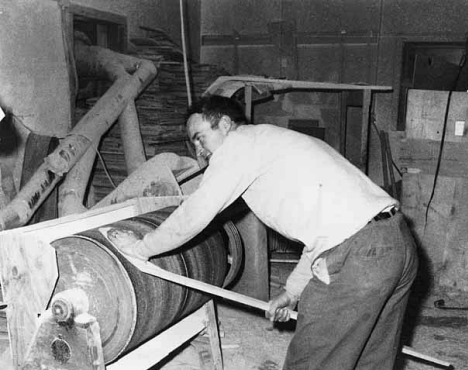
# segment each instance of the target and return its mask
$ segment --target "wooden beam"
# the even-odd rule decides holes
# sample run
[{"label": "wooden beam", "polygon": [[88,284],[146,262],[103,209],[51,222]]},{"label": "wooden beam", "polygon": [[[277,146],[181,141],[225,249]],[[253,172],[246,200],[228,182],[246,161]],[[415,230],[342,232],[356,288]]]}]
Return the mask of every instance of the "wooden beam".
[{"label": "wooden beam", "polygon": [[246,85],[245,90],[245,106],[246,104],[245,110],[245,114],[248,121],[250,122],[252,118],[252,86],[250,85]]},{"label": "wooden beam", "polygon": [[331,91],[356,90],[365,91],[369,90],[377,92],[388,92],[392,90],[391,86],[364,85],[354,84],[348,84],[328,82],[321,82],[305,81],[291,80],[275,79],[253,76],[221,76],[212,84],[208,87],[204,94],[222,94],[219,92],[225,90],[228,94],[232,91],[236,91],[241,88],[249,84],[253,86],[258,85],[269,88],[272,92],[275,91],[297,90],[301,89],[306,90],[318,90]]},{"label": "wooden beam", "polygon": [[365,89],[367,90],[363,90],[363,98],[362,115],[361,138],[361,149],[360,162],[361,170],[366,174],[368,174],[368,163],[369,141],[369,127],[370,125],[369,120],[371,104],[371,100],[372,96],[371,94],[371,90]]},{"label": "wooden beam", "polygon": [[186,342],[206,328],[206,307],[201,308],[170,327],[152,339],[138,347],[115,362],[106,367],[107,370],[123,370],[134,369],[138,370],[149,369],[168,355],[182,344]]},{"label": "wooden beam", "polygon": [[[440,154],[440,141],[423,139],[405,139],[400,141],[399,151],[396,155],[400,168],[406,168],[407,171],[414,172],[418,171],[424,174],[435,174],[435,170],[437,165],[437,161]],[[468,178],[468,165],[465,158],[468,158],[468,148],[465,142],[450,142],[446,141],[443,148],[441,165],[438,175],[450,177],[459,177]]]},{"label": "wooden beam", "polygon": [[[369,47],[369,45],[377,45],[378,40],[378,36],[371,36],[367,33],[360,33],[348,34],[344,36],[340,33],[299,32],[295,32],[298,46],[323,45],[335,45],[341,42],[346,45],[365,45]],[[232,46],[236,41],[238,45],[246,47],[254,47],[259,45],[268,46],[275,46],[274,37],[270,34],[261,34],[238,34],[237,39],[236,39],[231,35],[202,35],[201,42],[203,46]]]},{"label": "wooden beam", "polygon": [[4,299],[7,304],[6,311],[13,367],[18,370],[23,362],[37,327],[39,315],[45,310],[53,291],[58,275],[55,252],[54,248],[32,235],[27,235],[17,232],[2,233],[0,245],[0,281],[4,295]]},{"label": "wooden beam", "polygon": [[213,300],[210,300],[205,306],[207,319],[206,326],[210,341],[210,344],[213,361],[213,370],[223,370],[224,367],[219,334],[218,322],[215,308]]},{"label": "wooden beam", "polygon": [[82,213],[68,216],[8,231],[0,232],[0,238],[7,234],[20,232],[24,234],[34,235],[44,241],[48,242],[86,230],[101,226],[127,218],[150,212],[170,206],[179,206],[183,200],[187,198],[186,196],[169,196],[167,197],[146,197],[136,198],[120,203],[107,206]]}]

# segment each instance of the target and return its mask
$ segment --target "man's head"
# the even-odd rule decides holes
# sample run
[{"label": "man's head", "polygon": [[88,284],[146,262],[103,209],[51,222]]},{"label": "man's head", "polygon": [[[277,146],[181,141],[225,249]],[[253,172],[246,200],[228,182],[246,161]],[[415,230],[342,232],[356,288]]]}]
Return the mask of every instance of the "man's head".
[{"label": "man's head", "polygon": [[211,156],[223,143],[229,132],[235,130],[238,126],[246,123],[246,119],[243,108],[237,100],[230,98],[214,95],[201,98],[191,106],[188,112],[189,116],[187,122],[187,133],[190,140],[195,146],[197,156],[202,157],[208,161]]}]

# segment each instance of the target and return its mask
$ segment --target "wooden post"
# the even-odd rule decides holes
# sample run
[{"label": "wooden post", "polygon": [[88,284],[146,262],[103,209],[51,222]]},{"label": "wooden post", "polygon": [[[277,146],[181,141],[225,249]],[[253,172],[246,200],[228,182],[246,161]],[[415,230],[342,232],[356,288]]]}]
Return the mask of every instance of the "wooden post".
[{"label": "wooden post", "polygon": [[372,94],[371,90],[365,89],[367,90],[363,90],[363,97],[362,116],[361,139],[361,170],[366,174],[368,174],[369,166],[368,160],[369,142],[369,121],[371,102]]},{"label": "wooden post", "polygon": [[211,300],[205,304],[207,319],[206,325],[209,337],[211,350],[212,353],[213,365],[214,370],[222,370],[224,369],[222,353],[218,327],[218,323],[215,308],[214,302],[215,301]]},{"label": "wooden post", "polygon": [[245,103],[246,105],[245,110],[245,114],[248,121],[250,122],[252,118],[252,86],[248,84],[245,87]]},{"label": "wooden post", "polygon": [[347,111],[349,92],[347,91],[342,91],[340,95],[341,110],[340,111],[340,146],[339,146],[341,154],[346,157],[346,153],[347,131]]},{"label": "wooden post", "polygon": [[206,307],[204,306],[168,328],[156,336],[122,357],[115,362],[106,367],[107,370],[144,370],[149,369],[162,360],[172,352],[201,332],[206,328]]}]

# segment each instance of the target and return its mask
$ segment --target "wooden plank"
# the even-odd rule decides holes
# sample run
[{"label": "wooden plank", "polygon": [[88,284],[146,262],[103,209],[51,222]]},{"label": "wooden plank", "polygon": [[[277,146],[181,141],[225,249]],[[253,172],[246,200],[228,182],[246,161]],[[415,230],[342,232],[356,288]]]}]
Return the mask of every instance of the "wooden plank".
[{"label": "wooden plank", "polygon": [[155,211],[164,208],[172,206],[179,206],[188,196],[181,195],[183,196],[173,196],[159,197],[137,198],[136,202],[138,203],[138,208],[140,213],[146,213]]},{"label": "wooden plank", "polygon": [[450,365],[450,363],[433,357],[428,355],[422,354],[409,347],[405,346],[403,346],[402,352],[410,356],[427,361],[427,362],[435,364],[451,369],[453,368],[451,363]]},{"label": "wooden plank", "polygon": [[187,196],[170,196],[168,197],[145,197],[132,199],[121,203],[111,205],[96,209],[91,210],[80,214],[72,215],[32,225],[0,232],[0,238],[7,234],[21,232],[21,233],[34,235],[46,242],[50,242],[54,240],[86,230],[101,226],[127,218],[150,212],[170,206],[178,206]]},{"label": "wooden plank", "polygon": [[217,318],[214,304],[213,300],[211,300],[205,304],[207,320],[206,324],[207,330],[209,337],[212,356],[213,362],[213,370],[222,370],[224,369],[222,353],[218,327],[218,322]]},{"label": "wooden plank", "polygon": [[12,358],[14,368],[21,366],[36,329],[38,316],[45,310],[54,288],[58,275],[55,252],[51,246],[32,235],[25,235],[18,232],[12,232],[1,235],[0,252],[0,260],[1,282],[4,300],[8,305],[6,309]]},{"label": "wooden plank", "polygon": [[340,126],[339,139],[340,137],[339,149],[341,154],[346,157],[347,131],[347,124],[348,102],[349,92],[343,90],[340,95]]},{"label": "wooden plank", "polygon": [[251,85],[247,85],[245,88],[245,114],[248,121],[249,122],[251,121],[252,117],[252,87]]},{"label": "wooden plank", "polygon": [[410,89],[408,92],[408,98],[406,117],[406,134],[408,138],[436,140],[440,141],[442,134],[442,129],[447,101],[448,91],[440,91],[420,90]]},{"label": "wooden plank", "polygon": [[[466,188],[466,179],[438,176],[437,185],[429,209],[427,209],[435,176],[421,173],[404,173],[403,178],[403,185],[401,199],[401,209],[408,221],[424,257],[421,262],[420,273],[432,277],[424,282],[424,288],[430,293],[435,293],[439,287],[439,280],[445,268],[451,268],[446,263],[446,250],[458,247],[449,245],[453,243],[459,245],[458,239],[465,240],[464,232],[468,227],[468,221],[467,217],[461,217],[464,207],[460,203],[468,201],[459,197],[460,189]],[[467,285],[463,281],[459,281],[460,286]],[[465,262],[466,257],[460,259]]]},{"label": "wooden plank", "polygon": [[[435,172],[440,151],[440,141],[407,138],[401,141],[399,146],[397,155],[400,168],[405,169],[410,172],[420,172],[424,174],[434,174]],[[465,159],[468,158],[468,144],[459,142],[445,142],[442,154],[441,163],[439,171],[439,175],[449,177],[459,177],[468,178],[468,161]]]},{"label": "wooden plank", "polygon": [[468,257],[467,253],[468,237],[467,228],[468,230],[468,196],[468,180],[464,179],[454,179],[453,195],[451,199],[447,199],[450,207],[450,212],[447,221],[447,227],[444,231],[446,244],[443,253],[442,268],[437,277],[437,282],[440,287],[446,291],[451,290],[455,290],[462,292],[466,295],[468,292]]},{"label": "wooden plank", "polygon": [[432,293],[437,292],[442,286],[452,290],[455,289],[460,292],[468,292],[468,272],[465,267],[468,263],[468,258],[466,254],[468,218],[463,215],[468,214],[468,189],[466,179],[439,176],[436,189],[429,210],[426,210],[433,184],[434,175],[416,174],[403,174],[403,190],[401,202],[402,210],[412,226],[413,233],[418,241],[424,256],[424,264],[421,264],[422,271],[431,277],[431,283],[428,287]]},{"label": "wooden plank", "polygon": [[[346,39],[343,39],[343,35],[323,34],[315,32],[299,32],[297,35],[297,43],[304,45],[335,45],[343,42],[346,45],[377,45],[378,37],[362,33],[361,34],[357,33],[352,35],[346,35]],[[274,45],[273,37],[269,34],[243,34],[235,38],[231,35],[215,35],[210,34],[201,36],[202,46],[226,46],[233,45],[236,41],[238,45],[249,46],[261,45],[266,46]]]},{"label": "wooden plank", "polygon": [[181,196],[182,194],[179,186],[171,168],[171,161],[174,162],[180,157],[173,155],[158,155],[143,163],[133,172],[120,183],[119,186],[98,202],[93,208],[100,208],[106,205],[118,203],[143,195],[148,196]]},{"label": "wooden plank", "polygon": [[8,344],[7,342],[5,347],[5,343],[0,343],[1,344],[0,348],[2,349],[0,353],[0,368],[3,370],[16,370],[13,366],[13,365],[10,352],[9,343]]},{"label": "wooden plank", "polygon": [[[413,139],[424,139],[436,141],[440,141],[442,136],[442,132],[448,99],[448,91],[419,90],[410,89],[408,92],[408,100],[405,125],[406,123],[406,137]],[[461,136],[455,136],[455,121],[464,121],[466,126],[468,115],[467,109],[468,105],[468,95],[464,92],[453,92],[451,96],[450,107],[447,116],[447,124],[445,138],[445,142],[468,142],[468,136],[466,132]]]},{"label": "wooden plank", "polygon": [[338,91],[347,90],[359,90],[364,91],[368,90],[377,91],[391,91],[393,87],[389,86],[365,85],[336,83],[328,82],[321,82],[275,79],[252,76],[221,76],[207,89],[206,93],[214,93],[219,90],[224,88],[224,86],[232,86],[238,84],[240,88],[247,84],[256,85],[254,84],[269,86],[272,91],[277,90],[301,89]]},{"label": "wooden plank", "polygon": [[360,166],[362,171],[367,174],[368,172],[368,161],[369,139],[369,125],[370,127],[369,119],[372,95],[370,90],[364,90],[363,93],[362,119],[361,132],[361,145]]},{"label": "wooden plank", "polygon": [[402,142],[406,139],[406,135],[405,131],[387,131],[389,142],[391,149],[393,162],[394,162],[397,168],[401,171],[400,157],[401,147],[401,146],[405,144]]},{"label": "wooden plank", "polygon": [[100,21],[104,21],[118,24],[123,26],[127,24],[127,17],[122,15],[105,11],[101,11],[94,8],[87,7],[79,5],[73,4],[68,4],[68,8],[71,13],[78,16],[94,19],[99,19]]},{"label": "wooden plank", "polygon": [[395,174],[394,172],[392,146],[391,148],[390,140],[388,132],[385,132],[384,137],[386,150],[386,154],[388,166],[389,174],[391,185],[391,191],[390,195],[396,198],[400,197],[399,196],[397,191]]},{"label": "wooden plank", "polygon": [[205,329],[206,321],[206,309],[204,306],[170,327],[152,339],[138,347],[115,362],[106,367],[107,370],[129,370],[127,369],[144,370],[149,369],[187,341]]},{"label": "wooden plank", "polygon": [[[384,130],[380,130],[379,137],[380,137],[381,151],[382,161],[383,179],[383,183],[384,189],[388,192],[391,188],[389,178],[389,174],[387,150],[387,143],[386,139],[385,132]],[[394,194],[390,194],[391,196],[395,196]]]}]

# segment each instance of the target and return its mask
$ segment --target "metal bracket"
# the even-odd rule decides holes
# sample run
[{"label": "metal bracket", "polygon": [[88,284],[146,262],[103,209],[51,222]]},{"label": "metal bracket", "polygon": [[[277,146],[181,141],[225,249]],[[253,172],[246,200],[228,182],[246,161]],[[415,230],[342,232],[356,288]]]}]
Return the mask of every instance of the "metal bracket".
[{"label": "metal bracket", "polygon": [[89,303],[84,292],[78,289],[72,289],[59,293],[54,297],[51,307],[41,315],[39,325],[29,347],[21,369],[26,370],[44,369],[55,370],[104,370],[105,368],[99,325],[95,317],[87,313]]}]

